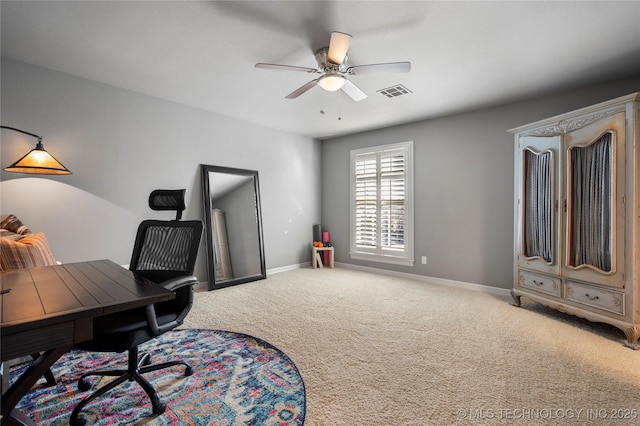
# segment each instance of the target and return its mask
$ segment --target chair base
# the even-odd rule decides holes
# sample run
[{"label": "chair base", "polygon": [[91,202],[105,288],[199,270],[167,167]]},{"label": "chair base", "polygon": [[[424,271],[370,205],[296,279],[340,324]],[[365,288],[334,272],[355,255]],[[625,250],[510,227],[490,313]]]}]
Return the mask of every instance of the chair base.
[{"label": "chair base", "polygon": [[154,365],[150,365],[150,358],[149,354],[145,354],[138,360],[138,348],[134,347],[128,351],[128,370],[113,370],[93,371],[83,374],[78,381],[78,389],[85,392],[91,388],[91,384],[86,378],[90,376],[112,376],[117,378],[100,388],[80,402],[74,409],[70,417],[70,426],[84,426],[87,420],[79,415],[82,409],[93,400],[126,381],[130,381],[135,380],[143,389],[150,399],[152,406],[152,411],[155,416],[164,413],[167,404],[162,403],[154,387],[141,375],[146,373],[178,365],[185,365],[184,375],[189,376],[193,374],[193,369],[186,363],[182,361],[173,361]]}]

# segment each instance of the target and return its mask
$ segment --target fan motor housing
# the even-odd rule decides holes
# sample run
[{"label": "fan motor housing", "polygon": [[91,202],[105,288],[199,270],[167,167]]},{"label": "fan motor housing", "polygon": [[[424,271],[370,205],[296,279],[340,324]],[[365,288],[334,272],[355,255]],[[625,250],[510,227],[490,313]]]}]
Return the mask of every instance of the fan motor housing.
[{"label": "fan motor housing", "polygon": [[315,52],[315,56],[319,69],[323,72],[331,71],[344,73],[346,68],[345,64],[347,61],[347,56],[345,55],[344,59],[342,64],[335,64],[329,61],[328,56],[328,47],[324,47],[319,49]]}]

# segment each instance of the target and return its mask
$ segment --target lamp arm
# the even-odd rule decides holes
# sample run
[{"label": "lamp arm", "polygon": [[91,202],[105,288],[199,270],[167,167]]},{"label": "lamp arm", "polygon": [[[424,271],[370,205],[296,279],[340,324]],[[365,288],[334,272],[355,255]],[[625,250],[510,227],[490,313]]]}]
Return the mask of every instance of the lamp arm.
[{"label": "lamp arm", "polygon": [[13,127],[5,126],[0,125],[0,128],[8,129],[16,131],[27,135],[32,136],[38,139],[38,143],[41,144],[42,142],[43,137],[35,134],[18,129]]}]

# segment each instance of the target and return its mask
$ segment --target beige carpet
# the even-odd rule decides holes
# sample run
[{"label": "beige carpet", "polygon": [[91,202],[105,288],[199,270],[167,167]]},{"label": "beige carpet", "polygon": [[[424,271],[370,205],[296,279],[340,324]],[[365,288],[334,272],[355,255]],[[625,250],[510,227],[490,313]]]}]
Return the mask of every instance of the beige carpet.
[{"label": "beige carpet", "polygon": [[319,270],[304,268],[271,275],[265,280],[210,292],[197,292],[193,310],[187,318],[186,327],[220,329],[245,333],[264,339],[288,354],[298,367],[305,382],[307,394],[307,425],[518,425],[553,424],[640,425],[640,352],[624,347],[624,334],[614,328],[558,313],[523,299],[523,308],[512,307],[512,300],[481,292],[340,268]]}]

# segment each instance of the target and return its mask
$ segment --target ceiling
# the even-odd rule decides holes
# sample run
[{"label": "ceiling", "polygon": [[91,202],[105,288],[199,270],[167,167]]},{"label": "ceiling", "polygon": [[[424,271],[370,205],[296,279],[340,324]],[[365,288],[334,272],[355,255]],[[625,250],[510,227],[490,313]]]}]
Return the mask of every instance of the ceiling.
[{"label": "ceiling", "polygon": [[[281,1],[160,1],[4,1],[0,3],[2,56],[293,133],[322,138],[367,130],[526,99],[551,93],[640,75],[640,1],[533,1],[494,2],[420,1]],[[331,30],[353,34],[347,65],[411,61],[411,73],[350,76],[350,80],[369,96],[357,103],[341,92],[327,92],[317,87],[291,101],[284,96],[318,76],[301,72],[260,69],[253,67],[258,61],[316,68],[315,50],[328,45]],[[385,97],[376,91],[401,84],[412,93],[392,98]]]}]

